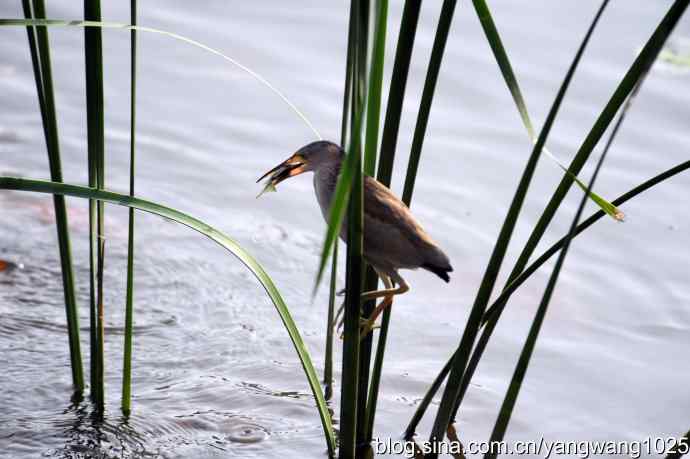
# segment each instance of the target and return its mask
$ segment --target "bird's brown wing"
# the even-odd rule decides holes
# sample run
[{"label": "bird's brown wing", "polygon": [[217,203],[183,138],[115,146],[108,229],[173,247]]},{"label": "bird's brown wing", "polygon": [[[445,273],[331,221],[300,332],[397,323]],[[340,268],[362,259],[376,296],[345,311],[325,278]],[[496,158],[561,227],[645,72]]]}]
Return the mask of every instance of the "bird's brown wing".
[{"label": "bird's brown wing", "polygon": [[364,185],[364,207],[365,217],[370,219],[374,222],[378,222],[389,228],[394,228],[399,231],[400,235],[416,246],[422,247],[430,245],[435,247],[436,245],[413,216],[408,207],[387,188],[382,184],[369,176],[365,176]]}]

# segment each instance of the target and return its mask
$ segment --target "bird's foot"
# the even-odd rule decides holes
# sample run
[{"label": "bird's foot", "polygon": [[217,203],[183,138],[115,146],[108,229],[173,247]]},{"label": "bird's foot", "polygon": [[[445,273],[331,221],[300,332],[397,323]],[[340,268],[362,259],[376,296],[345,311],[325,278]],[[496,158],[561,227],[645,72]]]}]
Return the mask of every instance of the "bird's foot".
[{"label": "bird's foot", "polygon": [[374,329],[380,328],[380,325],[377,325],[375,320],[368,319],[362,318],[360,321],[360,333],[359,337],[360,341],[364,339],[369,333],[373,332]]},{"label": "bird's foot", "polygon": [[341,297],[345,296],[346,290],[346,288],[344,288],[342,289],[336,293],[336,296]]},{"label": "bird's foot", "polygon": [[[374,330],[380,328],[380,325],[376,324],[375,320],[372,320],[364,318],[360,318],[360,340],[361,340]],[[339,332],[338,335],[341,340],[344,338],[343,320],[342,319],[338,326],[337,331]]]}]

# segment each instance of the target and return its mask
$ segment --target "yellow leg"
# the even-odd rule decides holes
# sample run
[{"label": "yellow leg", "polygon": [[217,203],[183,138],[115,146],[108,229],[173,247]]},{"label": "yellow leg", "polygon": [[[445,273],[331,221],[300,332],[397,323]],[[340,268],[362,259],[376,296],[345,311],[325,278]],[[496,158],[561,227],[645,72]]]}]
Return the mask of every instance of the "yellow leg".
[{"label": "yellow leg", "polygon": [[[399,275],[397,280],[399,285],[393,289],[389,279],[387,285],[385,289],[367,292],[362,293],[361,297],[362,301],[366,301],[377,298],[397,295],[405,293],[409,290],[409,286]],[[382,279],[388,279],[388,276],[383,275],[379,273],[379,277]]]},{"label": "yellow leg", "polygon": [[[373,324],[381,313],[389,306],[392,304],[393,299],[393,295],[391,294],[384,297],[384,298],[380,303],[372,312],[368,320]],[[380,276],[387,290],[392,290],[392,284],[390,280],[387,276]]]},{"label": "yellow leg", "polygon": [[394,295],[406,292],[410,288],[403,280],[401,286],[397,288],[392,288],[392,284],[389,277],[384,275],[379,274],[386,288],[376,292],[371,292],[369,293],[387,292],[383,299],[372,312],[369,318],[364,320],[360,332],[360,341],[375,328],[375,324],[378,317],[384,310],[392,305]]},{"label": "yellow leg", "polygon": [[362,323],[360,329],[360,340],[364,338],[368,334],[373,331],[376,326],[375,324],[378,317],[386,308],[391,306],[393,301],[393,296],[389,296],[384,298],[376,308],[372,312],[370,318],[366,319],[362,319]]},{"label": "yellow leg", "polygon": [[[361,302],[383,297],[384,298],[381,302],[374,310],[369,319],[362,319],[362,329],[360,335],[360,339],[373,330],[375,322],[378,317],[386,308],[391,306],[395,295],[399,295],[409,291],[410,287],[397,273],[394,277],[395,283],[396,281],[399,287],[394,287],[390,277],[382,273],[377,270],[377,274],[384,284],[385,289],[361,293]],[[343,328],[344,316],[340,317],[344,309],[344,303],[339,309],[333,324],[339,331]],[[340,336],[342,340],[342,332]]]}]

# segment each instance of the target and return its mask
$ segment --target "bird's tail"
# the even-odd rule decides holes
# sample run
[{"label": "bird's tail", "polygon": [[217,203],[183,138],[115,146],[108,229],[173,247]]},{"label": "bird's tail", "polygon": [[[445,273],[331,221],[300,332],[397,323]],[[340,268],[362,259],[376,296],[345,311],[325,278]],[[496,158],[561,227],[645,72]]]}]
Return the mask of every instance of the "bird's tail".
[{"label": "bird's tail", "polygon": [[435,274],[446,282],[450,282],[450,278],[448,273],[454,271],[450,265],[442,266],[438,266],[427,263],[420,266],[423,268]]}]

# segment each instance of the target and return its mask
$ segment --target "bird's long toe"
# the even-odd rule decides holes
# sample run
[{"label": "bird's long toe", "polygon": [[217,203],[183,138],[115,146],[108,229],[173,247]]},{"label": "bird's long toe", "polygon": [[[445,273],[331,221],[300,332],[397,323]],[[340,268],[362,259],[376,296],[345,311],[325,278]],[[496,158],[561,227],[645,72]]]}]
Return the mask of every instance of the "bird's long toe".
[{"label": "bird's long toe", "polygon": [[360,321],[360,333],[359,337],[361,341],[363,339],[375,329],[380,328],[380,325],[377,325],[375,320],[368,319],[362,318]]}]

